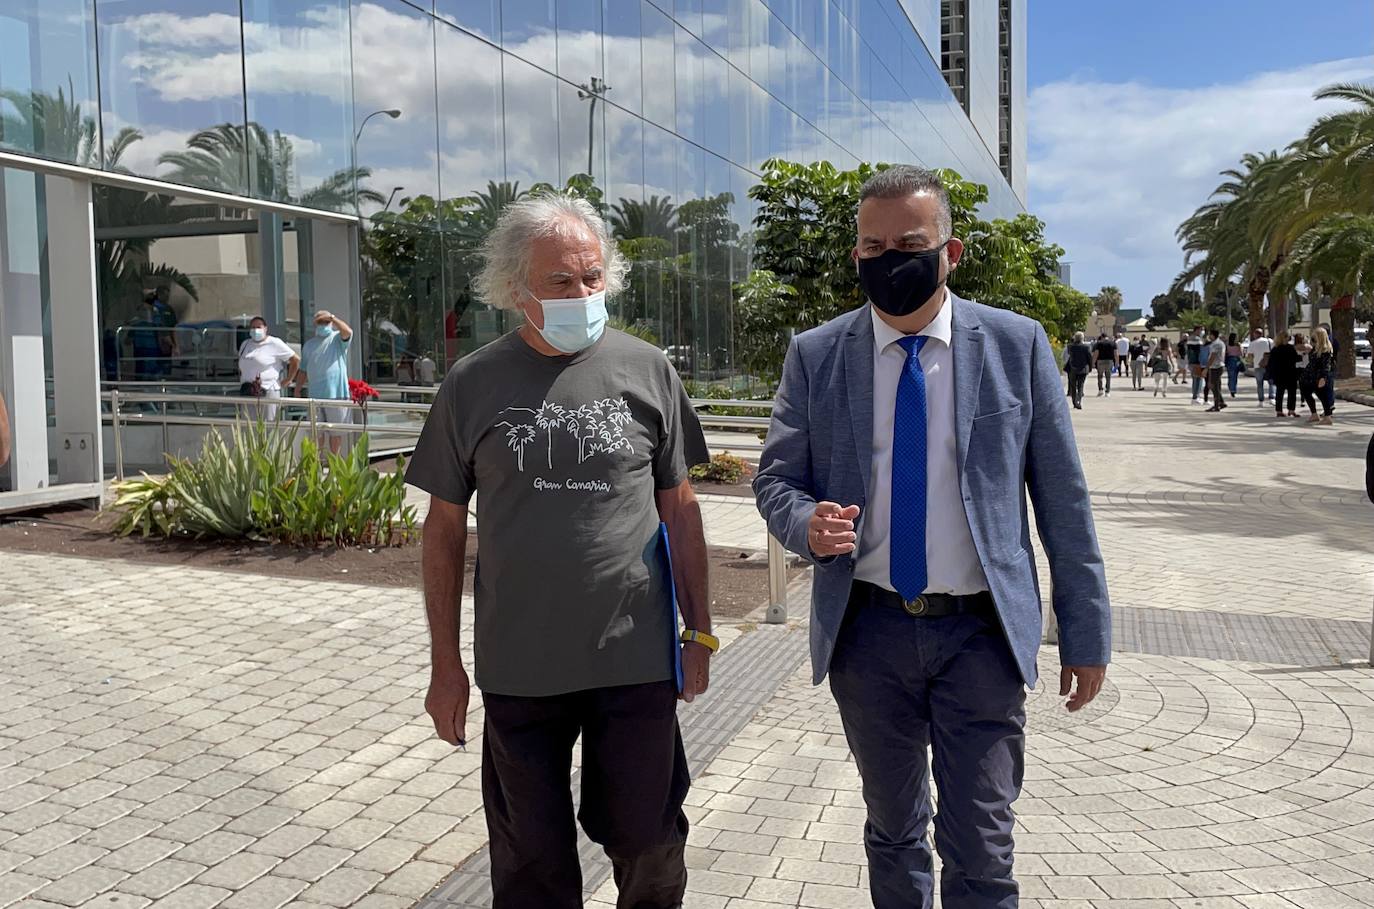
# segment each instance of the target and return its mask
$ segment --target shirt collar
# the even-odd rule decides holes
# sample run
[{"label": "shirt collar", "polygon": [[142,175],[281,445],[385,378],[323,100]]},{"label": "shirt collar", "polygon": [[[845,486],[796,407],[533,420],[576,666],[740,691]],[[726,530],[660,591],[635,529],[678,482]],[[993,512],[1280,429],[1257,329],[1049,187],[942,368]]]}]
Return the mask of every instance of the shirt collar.
[{"label": "shirt collar", "polygon": [[[938,340],[948,348],[952,341],[952,299],[947,288],[944,288],[944,302],[932,321],[917,334]],[[869,307],[874,330],[875,347],[879,354],[906,336],[892,327],[879,316],[870,302]]]}]

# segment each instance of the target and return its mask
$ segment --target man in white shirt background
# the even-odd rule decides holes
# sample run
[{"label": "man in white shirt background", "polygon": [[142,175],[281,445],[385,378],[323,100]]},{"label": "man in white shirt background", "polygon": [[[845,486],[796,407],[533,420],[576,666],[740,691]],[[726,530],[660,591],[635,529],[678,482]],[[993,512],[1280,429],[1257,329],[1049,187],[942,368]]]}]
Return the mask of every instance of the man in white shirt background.
[{"label": "man in white shirt background", "polygon": [[1258,398],[1258,406],[1264,407],[1273,402],[1274,388],[1270,381],[1267,396],[1266,391],[1267,356],[1273,348],[1273,342],[1265,336],[1262,330],[1254,329],[1251,333],[1251,340],[1246,354],[1252,359],[1251,369],[1256,379]]},{"label": "man in white shirt background", "polygon": [[1115,341],[1117,353],[1116,361],[1118,376],[1124,377],[1127,373],[1129,369],[1130,358],[1129,354],[1131,345],[1129,339],[1123,333],[1118,333]]}]

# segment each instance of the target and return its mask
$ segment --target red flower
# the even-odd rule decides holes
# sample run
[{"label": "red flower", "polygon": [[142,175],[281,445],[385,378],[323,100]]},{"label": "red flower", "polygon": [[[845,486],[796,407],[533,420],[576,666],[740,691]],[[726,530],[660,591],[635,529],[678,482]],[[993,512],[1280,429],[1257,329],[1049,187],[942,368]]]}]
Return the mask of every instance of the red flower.
[{"label": "red flower", "polygon": [[365,404],[368,399],[380,398],[378,391],[366,383],[360,380],[349,379],[348,384],[351,398],[354,403],[360,406]]}]

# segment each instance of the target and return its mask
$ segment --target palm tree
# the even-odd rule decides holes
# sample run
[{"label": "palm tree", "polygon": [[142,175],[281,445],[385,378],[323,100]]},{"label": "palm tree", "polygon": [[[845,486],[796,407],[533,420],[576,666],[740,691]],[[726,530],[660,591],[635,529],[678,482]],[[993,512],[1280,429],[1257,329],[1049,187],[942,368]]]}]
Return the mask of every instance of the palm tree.
[{"label": "palm tree", "polygon": [[544,401],[534,417],[535,425],[546,433],[548,440],[547,467],[552,470],[552,452],[553,430],[562,426],[566,417],[564,407]]},{"label": "palm tree", "polygon": [[[315,186],[295,194],[292,189],[297,180],[293,146],[290,139],[279,131],[268,132],[260,123],[250,123],[245,127],[237,124],[226,123],[194,133],[187,141],[187,150],[162,154],[158,163],[171,166],[170,180],[226,193],[297,204],[320,209],[342,210],[367,201],[380,205],[386,201],[380,194],[361,185],[372,173],[368,167],[354,167],[338,170]],[[358,189],[355,203],[354,186]]]},{"label": "palm tree", "polygon": [[676,209],[670,198],[654,195],[644,202],[623,198],[610,207],[609,219],[615,237],[620,240],[627,240],[653,237],[668,241],[673,239],[677,228]]},{"label": "palm tree", "polygon": [[33,151],[37,154],[88,167],[100,167],[100,150],[96,120],[83,114],[80,105],[75,103],[75,93],[70,76],[67,89],[58,88],[56,95],[36,90],[25,92],[10,89],[0,90],[0,100],[7,101],[18,113],[0,115],[0,144]]}]

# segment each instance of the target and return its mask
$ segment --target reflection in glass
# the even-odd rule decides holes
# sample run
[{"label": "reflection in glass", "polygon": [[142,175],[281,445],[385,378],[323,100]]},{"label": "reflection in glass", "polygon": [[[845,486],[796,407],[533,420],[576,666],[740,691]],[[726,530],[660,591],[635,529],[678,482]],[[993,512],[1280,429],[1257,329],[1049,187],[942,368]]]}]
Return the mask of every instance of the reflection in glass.
[{"label": "reflection in glass", "polygon": [[99,166],[102,158],[97,112],[93,22],[88,0],[9,0],[0,7],[0,146],[87,166]]},{"label": "reflection in glass", "polygon": [[[557,183],[559,178],[559,109],[558,81],[554,77],[510,55],[503,55],[505,130],[505,162],[507,179],[527,189],[537,182]],[[585,131],[580,148],[585,156]]]},{"label": "reflection in glass", "polygon": [[359,206],[365,213],[383,209],[387,193],[399,186],[395,202],[403,208],[409,199],[438,196],[438,138],[433,19],[398,0],[354,0],[352,16],[353,71],[358,74],[353,86],[354,147],[357,166],[374,193],[359,197]]},{"label": "reflection in glass", "polygon": [[[587,83],[589,79],[603,77],[602,47],[601,0],[559,0],[557,7],[557,72],[564,79],[575,84]],[[617,74],[616,84],[620,81]]]},{"label": "reflection in glass", "polygon": [[354,207],[354,181],[367,190],[367,174],[355,174],[352,144],[354,125],[348,36],[350,29],[348,0],[243,0],[247,110],[250,123],[248,169],[250,193],[259,198],[305,203],[318,208],[345,210]]},{"label": "reflection in glass", "polygon": [[674,26],[671,20],[646,0],[643,0],[641,8],[643,109],[644,119],[675,129],[676,115],[674,63],[675,47]]},{"label": "reflection in glass", "polygon": [[134,129],[126,141],[116,144],[117,158],[104,166],[125,168],[137,174],[160,177],[239,194],[246,188],[247,161],[238,149],[222,149],[215,163],[219,172],[206,173],[161,161],[155,147],[165,152],[183,152],[191,137],[227,125],[240,130],[235,134],[241,142],[244,117],[242,50],[238,0],[211,0],[193,4],[176,0],[97,0],[102,125],[110,140],[123,129]]},{"label": "reflection in glass", "polygon": [[604,31],[603,42],[606,72],[614,75],[614,104],[637,114],[642,112],[640,0],[604,0]]},{"label": "reflection in glass", "polygon": [[558,82],[559,112],[559,140],[560,156],[559,179],[565,183],[574,176],[584,174],[591,176],[596,186],[605,187],[605,155],[598,152],[597,143],[605,138],[605,105],[597,88],[605,86],[597,80],[581,88],[570,86],[563,82]]},{"label": "reflection in glass", "polygon": [[493,181],[504,180],[501,80],[501,54],[497,49],[441,22],[436,27],[437,72],[440,134],[439,139],[440,180],[442,197],[447,200],[465,196]]},{"label": "reflection in glass", "polygon": [[494,43],[499,43],[501,38],[500,21],[500,0],[434,0],[435,12],[442,18]]},{"label": "reflection in glass", "polygon": [[557,62],[555,0],[502,0],[501,22],[502,32],[502,45],[505,50],[550,72],[557,72]]}]

